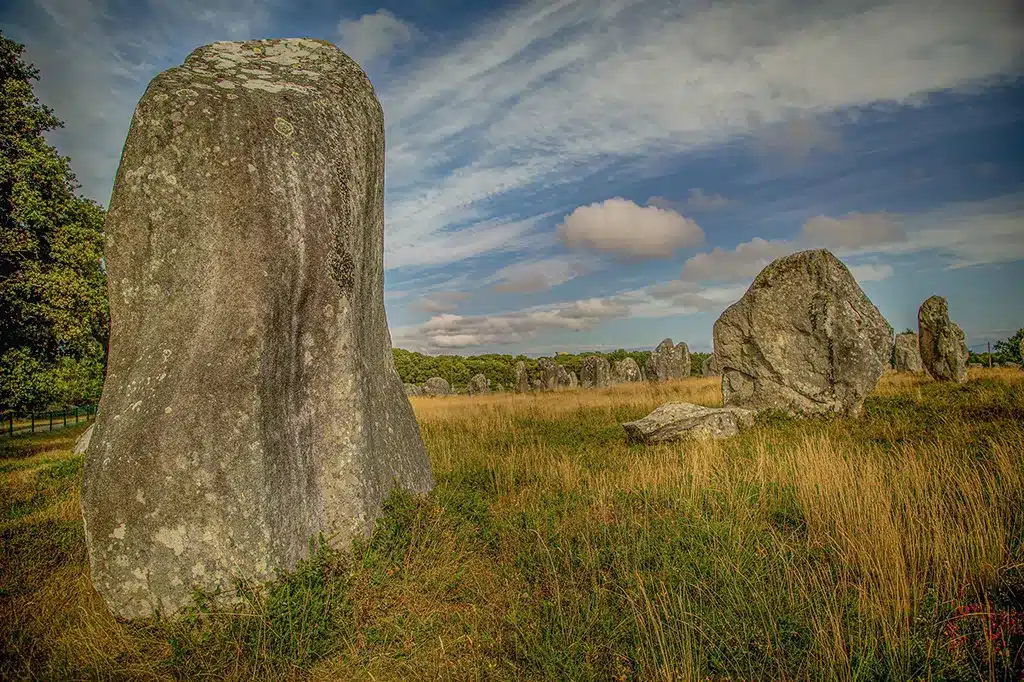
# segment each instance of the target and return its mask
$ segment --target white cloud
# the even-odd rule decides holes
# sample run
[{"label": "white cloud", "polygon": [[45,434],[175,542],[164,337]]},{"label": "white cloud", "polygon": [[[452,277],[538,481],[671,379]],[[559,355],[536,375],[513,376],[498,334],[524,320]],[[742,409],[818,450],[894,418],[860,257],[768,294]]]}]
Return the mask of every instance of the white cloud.
[{"label": "white cloud", "polygon": [[669,210],[681,210],[705,211],[721,209],[738,203],[737,201],[716,193],[707,193],[703,188],[690,188],[686,199],[682,201],[674,201],[658,196],[652,196],[646,201],[648,205]]},{"label": "white cloud", "polygon": [[730,251],[716,247],[712,251],[694,255],[685,262],[681,276],[685,280],[695,281],[718,280],[726,281],[753,277],[772,261],[779,257],[792,253],[795,249],[791,242],[783,240],[766,240],[756,237],[751,240],[740,244]]},{"label": "white cloud", "polygon": [[879,281],[887,279],[894,274],[894,270],[892,266],[888,264],[862,264],[848,267],[851,273],[858,282]]},{"label": "white cloud", "polygon": [[704,233],[696,223],[674,211],[651,206],[642,207],[627,199],[613,198],[602,202],[579,207],[569,214],[558,227],[558,236],[568,248],[593,250],[633,259],[652,259],[671,258],[678,249],[703,243]]},{"label": "white cloud", "polygon": [[840,250],[857,249],[863,247],[874,247],[904,240],[905,236],[902,230],[887,213],[873,213],[869,214],[853,213],[841,218],[822,216],[813,217],[804,224],[802,230],[802,240],[806,243],[826,248]]},{"label": "white cloud", "polygon": [[337,26],[339,47],[362,66],[391,55],[395,50],[412,42],[418,37],[419,33],[412,25],[398,18],[387,9],[378,9],[375,13],[362,15],[358,20],[341,20]]},{"label": "white cloud", "polygon": [[785,120],[777,125],[766,126],[758,132],[757,145],[762,153],[775,157],[782,154],[790,161],[801,161],[816,150],[831,152],[838,151],[842,145],[841,137],[837,129],[820,119],[805,116]]},{"label": "white cloud", "polygon": [[515,262],[500,269],[482,283],[495,282],[494,290],[501,293],[532,293],[548,290],[582,275],[588,271],[592,265],[580,259],[557,256],[537,260]]},{"label": "white cloud", "polygon": [[470,297],[468,292],[443,291],[419,297],[409,306],[411,309],[432,314],[443,313],[453,313],[458,307],[459,303]]}]

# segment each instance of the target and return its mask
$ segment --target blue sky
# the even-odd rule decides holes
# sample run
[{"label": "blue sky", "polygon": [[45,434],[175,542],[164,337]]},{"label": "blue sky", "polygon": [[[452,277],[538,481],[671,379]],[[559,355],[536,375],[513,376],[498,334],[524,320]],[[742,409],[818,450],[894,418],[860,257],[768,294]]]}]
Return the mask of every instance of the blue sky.
[{"label": "blue sky", "polygon": [[972,346],[1008,336],[1024,323],[1024,12],[1015,0],[741,1],[568,0],[506,3],[433,0],[383,3],[262,0],[27,0],[0,7],[0,26],[42,70],[37,92],[67,124],[51,139],[71,160],[87,195],[106,205],[132,111],[150,79],[200,45],[219,40],[307,36],[331,40],[360,62],[371,78],[384,107],[387,130],[386,223],[386,306],[395,346],[433,353],[527,353],[653,347],[665,336],[710,351],[712,323],[771,259],[806,248],[828,247],[848,264],[864,290],[897,330],[916,325],[916,307],[932,293],[946,296]]}]

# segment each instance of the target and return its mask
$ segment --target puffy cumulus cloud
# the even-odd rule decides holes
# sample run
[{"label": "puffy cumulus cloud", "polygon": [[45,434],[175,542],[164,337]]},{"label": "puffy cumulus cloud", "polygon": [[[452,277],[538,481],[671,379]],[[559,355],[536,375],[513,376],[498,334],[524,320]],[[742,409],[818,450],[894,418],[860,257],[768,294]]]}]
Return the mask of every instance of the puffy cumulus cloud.
[{"label": "puffy cumulus cloud", "polygon": [[497,271],[487,281],[496,283],[493,288],[500,293],[534,293],[547,290],[583,275],[591,269],[591,265],[581,259],[560,257],[551,257],[538,260],[517,262],[504,267]]},{"label": "puffy cumulus cloud", "polygon": [[760,237],[737,245],[733,250],[727,250],[716,247],[710,252],[697,254],[685,261],[681,276],[683,280],[697,281],[714,280],[729,280],[750,278],[754,276],[774,259],[791,253],[795,250],[792,243],[784,240],[765,240]]},{"label": "puffy cumulus cloud", "polygon": [[433,314],[454,312],[458,307],[459,303],[469,298],[470,294],[466,292],[448,291],[443,291],[421,296],[408,306],[411,310]]},{"label": "puffy cumulus cloud", "polygon": [[894,270],[892,266],[888,264],[869,263],[847,267],[858,282],[879,281],[887,279],[894,274]]},{"label": "puffy cumulus cloud", "polygon": [[413,42],[419,37],[419,32],[414,26],[400,19],[386,9],[379,9],[376,13],[363,15],[355,20],[341,20],[337,27],[339,47],[360,64],[364,65],[390,56],[396,50]]},{"label": "puffy cumulus cloud", "polygon": [[902,241],[906,238],[902,229],[886,212],[865,214],[856,212],[840,218],[817,216],[810,219],[802,226],[801,239],[803,243],[838,250],[851,250]]},{"label": "puffy cumulus cloud", "polygon": [[687,199],[680,201],[674,201],[658,196],[652,196],[646,201],[648,205],[668,210],[682,210],[707,211],[721,209],[739,203],[734,200],[717,193],[709,193],[701,188],[690,188],[688,192]]},{"label": "puffy cumulus cloud", "polygon": [[683,216],[675,211],[652,206],[640,206],[629,200],[617,197],[601,202],[579,207],[572,211],[557,228],[557,235],[569,249],[586,249],[614,254],[620,257],[639,260],[669,258],[680,248],[695,246],[703,243],[704,233],[696,222]]},{"label": "puffy cumulus cloud", "polygon": [[395,330],[394,335],[397,344],[407,348],[415,348],[427,351],[485,346],[499,346],[521,342],[533,338],[542,331],[565,330],[579,331],[589,329],[603,321],[628,315],[629,307],[626,301],[613,298],[593,298],[491,315],[465,316],[450,314],[435,315],[422,325]]}]

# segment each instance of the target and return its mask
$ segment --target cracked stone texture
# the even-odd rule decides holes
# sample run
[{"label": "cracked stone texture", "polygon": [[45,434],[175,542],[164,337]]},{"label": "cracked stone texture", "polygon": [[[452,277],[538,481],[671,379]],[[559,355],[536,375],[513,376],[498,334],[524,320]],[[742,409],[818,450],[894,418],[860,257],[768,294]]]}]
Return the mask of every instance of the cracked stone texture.
[{"label": "cracked stone texture", "polygon": [[451,387],[448,381],[439,377],[432,377],[423,383],[423,395],[434,396],[439,396],[450,395],[452,392]]},{"label": "cracked stone texture", "polygon": [[611,367],[609,362],[606,358],[599,356],[588,356],[583,359],[580,374],[580,383],[583,388],[600,388],[608,386],[611,382]]},{"label": "cracked stone texture", "polygon": [[691,437],[699,439],[720,439],[737,435],[741,429],[754,425],[755,411],[736,407],[712,408],[684,402],[676,402],[664,404],[642,419],[622,424],[629,443],[654,444],[675,441]]},{"label": "cracked stone texture", "polygon": [[612,373],[614,383],[621,383],[638,382],[643,380],[643,375],[637,362],[632,358],[627,357],[614,363]]},{"label": "cracked stone texture", "polygon": [[918,335],[911,332],[904,332],[895,336],[894,359],[894,367],[897,372],[922,372],[923,368],[921,356],[919,349]]},{"label": "cracked stone texture", "polygon": [[232,576],[267,581],[308,554],[310,538],[322,533],[337,547],[371,531],[387,492],[395,485],[426,493],[434,484],[419,428],[394,366],[383,301],[384,115],[368,78],[355,62],[324,40],[293,39],[217,43],[196,49],[183,64],[155,76],[136,108],[122,156],[105,225],[111,328],[108,370],[92,439],[86,454],[81,498],[93,584],[116,616],[171,615],[191,602],[191,589],[230,588]]},{"label": "cracked stone texture", "polygon": [[890,361],[893,329],[863,292],[845,265],[827,250],[808,250],[775,260],[758,275],[740,300],[728,308],[714,324],[714,353],[720,365],[725,406],[780,409],[792,414],[838,413],[856,416]]},{"label": "cracked stone texture", "polygon": [[665,338],[651,354],[646,363],[645,371],[646,377],[649,381],[658,382],[681,379],[689,377],[691,373],[691,361],[687,344],[682,342],[674,346],[671,338]]},{"label": "cracked stone texture", "polygon": [[921,361],[926,372],[933,378],[940,381],[951,381],[962,383],[967,380],[967,368],[969,354],[962,329],[950,320],[948,312],[948,304],[945,298],[938,296],[932,296],[924,301],[919,310],[918,315]]}]

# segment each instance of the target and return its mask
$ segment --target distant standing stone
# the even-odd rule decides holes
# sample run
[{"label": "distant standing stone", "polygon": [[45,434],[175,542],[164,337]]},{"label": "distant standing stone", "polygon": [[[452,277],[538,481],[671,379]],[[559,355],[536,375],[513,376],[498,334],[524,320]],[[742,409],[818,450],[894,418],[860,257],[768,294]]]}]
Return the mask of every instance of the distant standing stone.
[{"label": "distant standing stone", "polygon": [[451,386],[448,381],[440,377],[432,377],[423,383],[423,394],[429,396],[443,396],[452,394]]},{"label": "distant standing stone", "polygon": [[925,300],[919,309],[918,317],[921,358],[924,368],[931,377],[940,381],[952,381],[960,383],[967,381],[967,366],[969,359],[969,354],[962,329],[950,320],[948,312],[948,304],[945,298],[938,296],[932,296]]},{"label": "distant standing stone", "polygon": [[88,427],[80,436],[77,440],[73,448],[73,454],[84,454],[87,450],[89,446],[95,425],[93,424]]},{"label": "distant standing stone", "polygon": [[665,338],[651,354],[646,364],[646,376],[648,381],[665,382],[689,377],[691,372],[691,363],[689,351],[686,343],[680,343],[675,346],[670,338]]},{"label": "distant standing stone", "polygon": [[737,435],[741,428],[750,427],[754,423],[755,411],[735,407],[711,408],[684,402],[675,402],[664,404],[642,419],[623,424],[628,442],[635,443],[654,444],[679,440],[687,437],[720,439]]},{"label": "distant standing stone", "polygon": [[637,362],[632,357],[627,357],[621,360],[616,361],[613,367],[613,373],[612,378],[615,383],[623,383],[638,382],[643,380],[642,372]]},{"label": "distant standing stone", "polygon": [[552,391],[558,389],[563,380],[567,383],[568,377],[563,368],[552,360],[547,358],[541,358],[538,362],[538,369],[540,373],[540,377],[544,390]]},{"label": "distant standing stone", "polygon": [[702,367],[702,375],[706,377],[720,375],[720,370],[714,354],[713,353],[704,360]]},{"label": "distant standing stone", "polygon": [[406,383],[404,386],[405,392],[407,396],[418,396],[423,395],[423,389],[419,385]]},{"label": "distant standing stone", "polygon": [[466,389],[470,395],[489,393],[490,391],[490,381],[483,373],[478,373],[471,378]]},{"label": "distant standing stone", "polygon": [[800,414],[836,413],[856,415],[890,361],[893,329],[856,283],[846,266],[827,250],[811,250],[776,259],[757,276],[740,301],[729,307],[714,324],[714,351],[721,366],[724,405],[752,408],[774,408]]},{"label": "distant standing stone", "polygon": [[134,112],[105,222],[111,324],[107,373],[93,434],[85,459],[81,500],[93,584],[116,616],[172,615],[193,601],[193,589],[231,591],[235,575],[264,582],[295,566],[321,533],[339,547],[371,531],[393,486],[424,493],[433,486],[429,462],[412,409],[394,365],[383,300],[384,176],[384,125],[382,111],[368,78],[356,63],[327,41],[304,39],[214,43],[194,50],[183,64],[154,77]]},{"label": "distant standing stone", "polygon": [[921,372],[923,369],[917,334],[910,332],[905,332],[895,336],[894,363],[895,369],[900,372]]},{"label": "distant standing stone", "polygon": [[611,382],[611,367],[607,359],[601,356],[588,356],[583,359],[580,374],[580,383],[583,388],[600,388],[608,386]]},{"label": "distant standing stone", "polygon": [[528,374],[525,363],[526,362],[520,361],[516,363],[515,372],[515,390],[519,393],[526,393],[530,391],[530,383]]}]

